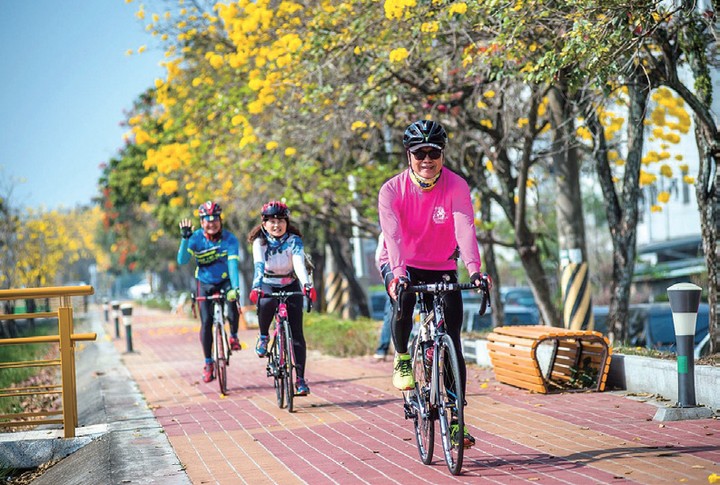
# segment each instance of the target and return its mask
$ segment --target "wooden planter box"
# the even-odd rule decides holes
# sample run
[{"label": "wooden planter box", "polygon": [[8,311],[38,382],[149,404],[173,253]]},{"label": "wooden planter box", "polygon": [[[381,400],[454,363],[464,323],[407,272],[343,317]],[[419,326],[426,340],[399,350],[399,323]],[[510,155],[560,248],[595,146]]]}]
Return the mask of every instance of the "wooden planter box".
[{"label": "wooden planter box", "polygon": [[589,331],[577,331],[547,326],[504,326],[495,328],[487,338],[488,342],[487,346],[491,362],[498,381],[518,387],[541,393],[556,391],[589,390],[601,391],[605,389],[611,358],[611,349],[608,339],[599,332]]}]

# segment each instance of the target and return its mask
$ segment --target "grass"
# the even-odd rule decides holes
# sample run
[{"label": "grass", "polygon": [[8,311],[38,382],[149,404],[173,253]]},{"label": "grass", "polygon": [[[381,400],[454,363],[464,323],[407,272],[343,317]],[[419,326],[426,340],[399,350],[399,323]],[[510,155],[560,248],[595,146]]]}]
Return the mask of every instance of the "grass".
[{"label": "grass", "polygon": [[[57,345],[45,343],[39,344],[0,345],[0,362],[8,362],[29,361],[43,358],[50,352],[52,347]],[[42,368],[38,367],[0,369],[0,389],[4,389],[21,383],[31,378],[41,372]],[[57,334],[57,324],[54,320],[46,323],[36,323],[34,333],[29,328],[19,333],[21,337]],[[20,398],[14,397],[0,398],[0,414],[18,412],[21,404]]]},{"label": "grass", "polygon": [[382,322],[366,318],[359,318],[353,321],[349,320],[344,320],[335,315],[329,314],[309,313],[304,316],[303,330],[308,348],[319,351],[325,354],[341,357],[368,355],[372,354],[377,346]]}]

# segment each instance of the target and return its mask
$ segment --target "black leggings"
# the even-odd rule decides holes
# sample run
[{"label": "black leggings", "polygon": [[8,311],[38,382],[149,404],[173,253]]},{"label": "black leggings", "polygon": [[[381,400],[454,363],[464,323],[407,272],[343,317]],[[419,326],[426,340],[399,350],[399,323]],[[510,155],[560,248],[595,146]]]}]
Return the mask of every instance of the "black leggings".
[{"label": "black leggings", "polygon": [[[297,377],[304,378],[306,359],[306,344],[303,332],[303,296],[298,295],[288,298],[287,302],[288,318],[292,335]],[[257,312],[260,334],[264,336],[268,336],[270,327],[278,306],[278,300],[274,298],[268,298],[264,297],[259,299]],[[261,288],[264,294],[274,292],[284,291],[291,292],[301,291],[299,282],[297,280],[289,285],[282,287],[274,287],[263,284]]]},{"label": "black leggings", "polygon": [[[204,300],[199,302],[201,322],[200,338],[205,358],[209,360],[212,356],[213,332],[213,300]],[[229,280],[225,280],[217,284],[206,284],[198,282],[197,294],[201,296],[210,296],[218,292],[222,289],[227,293],[231,288],[231,284]],[[229,302],[226,306],[226,313],[230,326],[230,331],[234,334],[238,332],[239,312],[236,302]]]},{"label": "black leggings", "polygon": [[[461,345],[461,333],[463,313],[463,304],[460,292],[451,292],[444,297],[445,307],[445,327],[447,332],[454,344],[459,366],[461,382],[464,396],[466,385],[466,366]],[[392,331],[393,343],[398,353],[408,353],[409,339],[413,325],[413,313],[417,296],[413,293],[404,293],[401,299],[402,311],[402,319],[396,319],[397,312],[393,311]],[[454,283],[458,281],[456,271],[446,271],[424,270],[408,267],[407,271],[411,284],[425,284],[441,282],[447,282]]]}]

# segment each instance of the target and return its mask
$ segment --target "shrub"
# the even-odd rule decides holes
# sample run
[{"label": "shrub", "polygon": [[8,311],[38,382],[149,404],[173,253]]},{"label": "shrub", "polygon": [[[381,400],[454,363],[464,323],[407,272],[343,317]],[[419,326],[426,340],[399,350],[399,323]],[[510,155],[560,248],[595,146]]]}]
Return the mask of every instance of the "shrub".
[{"label": "shrub", "polygon": [[376,348],[382,323],[368,318],[359,318],[355,320],[344,320],[335,315],[329,314],[310,313],[304,315],[304,333],[308,348],[319,351],[325,354],[342,357],[365,355],[372,354]]}]

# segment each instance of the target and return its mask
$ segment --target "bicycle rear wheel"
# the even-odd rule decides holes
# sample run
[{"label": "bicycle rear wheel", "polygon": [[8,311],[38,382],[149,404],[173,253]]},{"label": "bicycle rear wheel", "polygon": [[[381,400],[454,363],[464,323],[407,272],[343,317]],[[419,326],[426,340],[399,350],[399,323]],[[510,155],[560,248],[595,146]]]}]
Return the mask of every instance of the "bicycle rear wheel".
[{"label": "bicycle rear wheel", "polygon": [[283,376],[283,370],[280,365],[281,360],[280,355],[281,350],[278,337],[275,337],[268,353],[268,367],[272,374],[278,407],[281,409],[285,407],[285,382]]},{"label": "bicycle rear wheel", "polygon": [[430,389],[430,377],[426,372],[426,367],[424,364],[424,352],[423,347],[416,337],[412,344],[411,353],[412,357],[413,373],[415,381],[415,389],[409,392],[409,398],[410,404],[414,409],[414,428],[417,447],[420,459],[424,465],[429,465],[432,461],[434,446],[435,429],[432,411],[429,401]]},{"label": "bicycle rear wheel", "polygon": [[295,390],[294,385],[294,373],[293,350],[292,346],[293,344],[291,331],[288,320],[283,320],[284,334],[284,343],[283,370],[285,385],[287,407],[289,412],[294,412],[293,403]]},{"label": "bicycle rear wheel", "polygon": [[454,345],[449,335],[443,335],[435,359],[438,372],[437,381],[439,393],[438,397],[439,403],[438,416],[442,438],[442,442],[446,463],[452,475],[459,475],[462,467],[464,451],[464,407],[459,367]]},{"label": "bicycle rear wheel", "polygon": [[220,324],[215,323],[215,338],[216,358],[215,360],[217,376],[221,394],[225,395],[227,392],[227,349],[224,331]]}]

